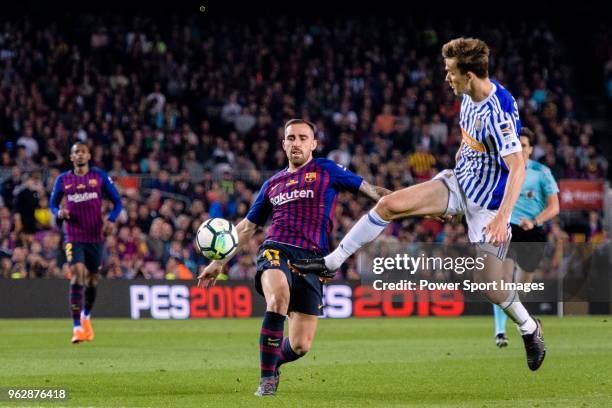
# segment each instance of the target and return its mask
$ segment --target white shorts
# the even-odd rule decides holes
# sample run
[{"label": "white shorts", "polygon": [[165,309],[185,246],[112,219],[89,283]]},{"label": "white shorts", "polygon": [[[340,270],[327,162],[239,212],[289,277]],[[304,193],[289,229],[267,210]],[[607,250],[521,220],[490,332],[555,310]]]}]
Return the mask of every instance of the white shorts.
[{"label": "white shorts", "polygon": [[497,214],[498,210],[489,210],[474,203],[473,201],[466,197],[455,175],[453,170],[447,169],[436,175],[433,179],[438,179],[443,181],[449,190],[449,197],[445,215],[454,215],[461,214],[465,216],[468,229],[468,238],[471,243],[485,244],[479,246],[488,252],[495,254],[499,258],[504,260],[507,250],[511,237],[511,230],[508,219],[508,238],[506,244],[502,245],[497,245],[489,244],[491,238],[484,233],[485,228]]}]

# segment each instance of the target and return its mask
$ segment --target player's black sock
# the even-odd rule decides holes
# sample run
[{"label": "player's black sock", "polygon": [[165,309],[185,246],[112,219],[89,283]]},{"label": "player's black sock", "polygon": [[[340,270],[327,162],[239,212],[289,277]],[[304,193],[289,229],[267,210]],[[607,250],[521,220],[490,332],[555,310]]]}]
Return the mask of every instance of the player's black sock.
[{"label": "player's black sock", "polygon": [[74,327],[77,327],[81,325],[80,322],[82,304],[83,290],[83,286],[78,284],[71,284],[69,296],[70,306],[73,322]]},{"label": "player's black sock", "polygon": [[269,377],[273,376],[276,370],[277,363],[281,355],[281,348],[280,348],[283,337],[283,333],[285,316],[272,312],[267,311],[264,316],[260,336],[260,361],[261,377]]},{"label": "player's black sock", "polygon": [[285,363],[294,361],[304,356],[307,353],[300,354],[296,353],[292,348],[289,341],[289,337],[285,337],[282,342],[281,347],[281,356],[277,364],[277,368],[278,367]]},{"label": "player's black sock", "polygon": [[83,313],[86,318],[90,316],[92,308],[96,298],[96,292],[97,294],[96,287],[94,286],[88,286],[85,288],[84,295],[84,309]]}]

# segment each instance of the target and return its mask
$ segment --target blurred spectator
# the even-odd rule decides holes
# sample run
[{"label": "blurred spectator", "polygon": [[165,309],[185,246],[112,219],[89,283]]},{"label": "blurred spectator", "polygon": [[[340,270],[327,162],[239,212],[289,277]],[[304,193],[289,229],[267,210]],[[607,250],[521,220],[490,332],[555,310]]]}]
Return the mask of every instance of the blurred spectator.
[{"label": "blurred spectator", "polygon": [[[139,173],[139,188],[123,191],[125,210],[118,220],[118,234],[107,238],[104,271],[108,278],[193,278],[197,265],[207,262],[192,248],[193,231],[208,217],[225,217],[235,222],[244,216],[264,180],[287,164],[281,145],[285,120],[301,115],[317,124],[318,157],[327,157],[365,177],[368,181],[394,189],[430,179],[439,169],[451,167],[462,136],[458,120],[460,101],[443,81],[444,68],[440,61],[440,45],[456,35],[450,21],[440,18],[441,32],[425,31],[427,23],[393,17],[385,24],[371,24],[361,19],[343,17],[326,21],[261,18],[243,21],[242,30],[233,30],[231,19],[217,18],[204,25],[188,16],[95,16],[84,14],[53,21],[28,17],[4,22],[0,93],[0,164],[5,170],[0,203],[0,247],[11,255],[0,259],[2,277],[28,277],[65,275],[57,230],[47,211],[47,197],[57,175],[69,167],[69,146],[77,139],[90,145],[93,164],[107,170],[112,177]],[[484,39],[503,54],[494,54],[490,73],[515,95],[523,124],[535,130],[538,137],[533,158],[549,166],[556,177],[604,178],[609,165],[601,150],[602,139],[589,124],[581,123],[562,46],[543,24],[505,26],[489,22],[480,27]],[[408,245],[416,240],[452,243],[466,241],[464,227],[413,220],[395,223],[382,239]],[[371,204],[364,200],[345,194],[338,201],[332,247]],[[259,234],[229,266],[229,278],[251,278],[254,273],[253,259],[263,235]],[[601,47],[606,86],[612,89],[612,58],[607,47]],[[344,278],[357,278],[357,264],[351,260],[343,270]],[[603,237],[592,216],[592,237]],[[563,232],[557,224],[550,239],[559,239]],[[43,169],[44,177],[21,177]],[[75,21],[95,21],[95,24],[71,24]]]}]

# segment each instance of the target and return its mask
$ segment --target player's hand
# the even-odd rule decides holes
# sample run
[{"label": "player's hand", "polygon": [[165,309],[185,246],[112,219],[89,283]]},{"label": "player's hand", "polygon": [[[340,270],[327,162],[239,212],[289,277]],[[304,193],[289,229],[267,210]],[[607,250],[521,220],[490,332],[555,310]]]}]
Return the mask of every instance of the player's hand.
[{"label": "player's hand", "polygon": [[60,209],[58,213],[58,218],[61,219],[70,219],[70,215],[68,210],[66,209]]},{"label": "player's hand", "polygon": [[484,229],[485,236],[489,236],[490,239],[486,241],[496,245],[503,244],[508,240],[507,220],[503,217],[498,214],[491,221]]},{"label": "player's hand", "polygon": [[213,261],[203,269],[203,271],[197,276],[198,282],[197,286],[203,288],[208,288],[213,286],[216,282],[216,277],[222,272],[223,268],[223,264],[217,261]]},{"label": "player's hand", "polygon": [[523,230],[528,231],[534,228],[534,223],[530,220],[526,218],[522,218],[519,225]]},{"label": "player's hand", "polygon": [[113,234],[115,230],[115,223],[107,220],[108,221],[105,221],[103,228],[103,232],[104,236],[108,236]]}]

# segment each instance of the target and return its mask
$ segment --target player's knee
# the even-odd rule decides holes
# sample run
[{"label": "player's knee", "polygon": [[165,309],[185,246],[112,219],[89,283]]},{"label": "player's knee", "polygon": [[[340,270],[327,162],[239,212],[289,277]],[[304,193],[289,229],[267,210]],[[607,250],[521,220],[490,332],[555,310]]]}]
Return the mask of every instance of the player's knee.
[{"label": "player's knee", "polygon": [[301,356],[305,355],[310,349],[310,345],[303,345],[299,344],[294,347],[291,348],[293,348],[295,353]]},{"label": "player's knee", "polygon": [[81,264],[77,264],[73,266],[72,266],[71,270],[72,274],[71,283],[75,284],[84,285],[86,282],[86,272],[84,266]]},{"label": "player's knee", "polygon": [[401,212],[401,210],[398,205],[396,198],[391,195],[387,195],[382,197],[378,202],[375,208],[376,213],[384,220],[392,220],[395,216]]},{"label": "player's knee", "polygon": [[97,273],[88,273],[87,276],[87,286],[97,286],[99,282],[100,278],[99,274]]},{"label": "player's knee", "polygon": [[267,305],[267,310],[275,313],[282,314],[286,314],[288,309],[289,299],[282,295],[272,295],[268,298]]}]

